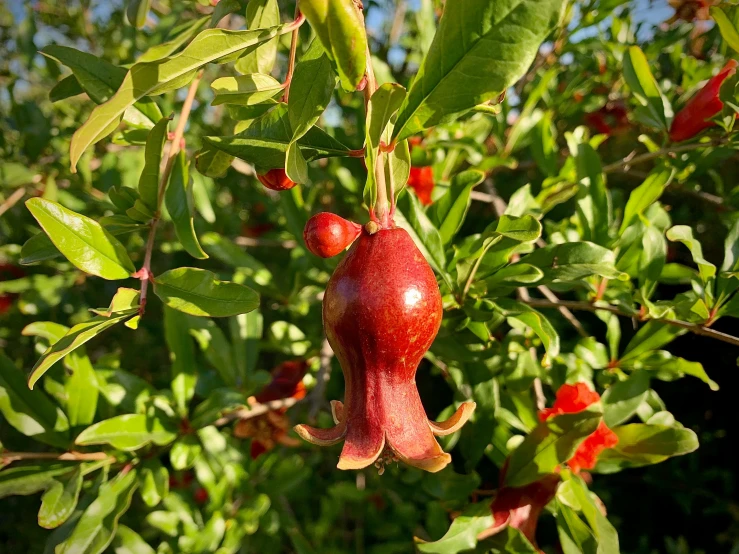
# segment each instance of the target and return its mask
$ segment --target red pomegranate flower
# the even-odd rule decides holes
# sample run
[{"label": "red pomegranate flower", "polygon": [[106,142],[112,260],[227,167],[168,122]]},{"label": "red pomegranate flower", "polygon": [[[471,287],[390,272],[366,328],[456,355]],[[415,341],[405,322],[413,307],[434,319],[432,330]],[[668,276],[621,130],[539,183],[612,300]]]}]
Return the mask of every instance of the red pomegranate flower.
[{"label": "red pomegranate flower", "polygon": [[[539,418],[542,422],[554,416],[570,413],[576,413],[584,410],[601,399],[597,392],[593,391],[584,383],[577,383],[573,385],[567,384],[562,385],[557,392],[555,401],[552,407],[544,409],[539,412]],[[614,447],[618,442],[618,436],[602,421],[596,430],[582,442],[572,458],[568,461],[568,465],[573,472],[577,473],[584,469],[591,469],[596,466],[598,456],[603,450]]]},{"label": "red pomegranate flower", "polygon": [[[250,454],[253,459],[266,452],[271,450],[278,444],[289,446],[298,446],[298,441],[288,435],[289,421],[286,414],[287,408],[283,408],[276,410],[271,410],[262,415],[237,422],[234,428],[234,436],[241,438],[252,438]],[[302,380],[307,368],[307,361],[301,360],[284,362],[273,370],[273,377],[271,382],[258,394],[250,400],[252,404],[261,404],[272,401],[288,398],[302,399],[307,394]]]},{"label": "red pomegranate flower", "polygon": [[422,204],[429,205],[432,203],[432,193],[435,185],[432,168],[431,166],[426,166],[422,167],[411,167],[407,185],[414,190]]},{"label": "red pomegranate flower", "polygon": [[721,112],[723,104],[719,97],[720,87],[726,79],[736,73],[736,69],[739,64],[736,60],[730,60],[718,74],[709,80],[703,88],[689,100],[685,106],[675,117],[671,126],[669,135],[672,142],[680,142],[691,138],[716,124],[709,119]]},{"label": "red pomegranate flower", "polygon": [[365,228],[336,269],[327,286],[323,304],[323,320],[327,337],[341,365],[345,379],[345,404],[333,401],[332,409],[336,426],[327,430],[300,425],[295,430],[307,441],[320,445],[330,445],[345,440],[338,465],[339,469],[360,469],[376,463],[382,470],[382,463],[397,459],[427,471],[439,471],[452,460],[442,449],[434,437],[453,433],[465,423],[474,409],[474,403],[464,403],[450,419],[442,423],[429,422],[414,381],[417,367],[436,336],[442,320],[442,299],[433,272],[407,232],[399,228],[383,228],[372,235]]}]

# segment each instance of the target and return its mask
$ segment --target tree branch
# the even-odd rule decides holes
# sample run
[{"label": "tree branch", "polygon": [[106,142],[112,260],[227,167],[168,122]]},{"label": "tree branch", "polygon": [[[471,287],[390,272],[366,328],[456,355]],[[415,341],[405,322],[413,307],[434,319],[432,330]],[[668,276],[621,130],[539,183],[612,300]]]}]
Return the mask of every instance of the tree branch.
[{"label": "tree branch", "polygon": [[[602,304],[593,304],[581,301],[573,301],[559,300],[555,302],[549,300],[537,299],[522,300],[522,302],[533,307],[559,309],[563,307],[572,310],[588,311],[592,312],[601,311],[607,311],[623,317],[633,317],[633,315],[625,312],[615,306]],[[685,329],[694,334],[708,337],[737,346],[739,346],[739,338],[701,325],[674,319],[648,319],[650,320]]]},{"label": "tree branch", "polygon": [[246,420],[263,415],[270,411],[274,411],[284,408],[290,408],[299,402],[297,398],[291,397],[272,401],[261,404],[257,403],[248,408],[244,408],[230,412],[217,420],[213,425],[218,426],[223,426],[235,420]]},{"label": "tree branch", "polygon": [[623,170],[635,165],[647,162],[661,157],[674,155],[680,153],[707,147],[714,147],[726,144],[728,140],[726,136],[709,142],[700,142],[668,147],[655,151],[636,156],[633,153],[619,161],[605,166],[602,169],[603,173],[611,173]]},{"label": "tree branch", "polygon": [[15,452],[4,452],[0,453],[0,459],[4,463],[10,463],[15,461],[30,460],[47,460],[70,461],[99,461],[108,460],[115,461],[115,458],[104,452],[80,453],[82,452],[69,451],[71,452],[60,453]]}]

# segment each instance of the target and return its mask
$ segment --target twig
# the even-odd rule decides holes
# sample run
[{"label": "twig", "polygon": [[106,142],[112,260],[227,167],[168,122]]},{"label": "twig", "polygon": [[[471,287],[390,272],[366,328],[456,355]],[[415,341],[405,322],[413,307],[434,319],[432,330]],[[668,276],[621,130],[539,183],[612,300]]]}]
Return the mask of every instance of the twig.
[{"label": "twig", "polygon": [[[287,72],[284,84],[285,89],[283,94],[282,101],[286,103],[288,102],[291,83],[294,72],[297,46],[299,37],[299,31],[300,27],[298,26],[292,31]],[[301,14],[298,4],[296,2],[295,14],[294,19],[297,20],[300,18]]]},{"label": "twig", "polygon": [[70,451],[72,452],[58,453],[17,452],[6,452],[0,453],[0,460],[5,463],[10,463],[15,461],[30,460],[48,460],[71,461],[91,461],[114,460],[116,459],[104,452],[99,452],[85,453]]},{"label": "twig", "polygon": [[245,246],[280,247],[286,249],[293,249],[297,247],[297,241],[293,240],[284,240],[284,241],[272,239],[267,239],[247,237],[239,236],[234,239],[234,243],[240,246]]},{"label": "twig", "polygon": [[710,142],[702,142],[686,144],[678,146],[670,146],[653,152],[649,152],[635,157],[633,153],[619,161],[605,166],[602,169],[603,173],[611,173],[623,170],[624,168],[650,161],[657,158],[663,157],[707,147],[715,147],[727,143],[727,138],[723,138]]},{"label": "twig", "polygon": [[214,424],[216,426],[223,426],[235,420],[247,420],[267,413],[268,412],[278,410],[284,408],[290,408],[300,401],[295,398],[291,397],[272,401],[261,404],[256,404],[248,408],[244,408],[230,412],[217,420]]},{"label": "twig", "polygon": [[331,376],[331,363],[334,353],[327,339],[324,339],[320,353],[320,368],[316,378],[317,382],[308,399],[310,406],[308,414],[309,421],[314,419],[325,400],[325,393],[326,387]]},{"label": "twig", "polygon": [[190,85],[180,113],[179,120],[174,132],[165,166],[161,174],[157,197],[157,208],[151,223],[149,234],[147,241],[143,266],[135,275],[141,279],[141,289],[139,315],[144,316],[148,286],[151,276],[151,260],[157,227],[161,217],[161,207],[168,181],[170,176],[177,156],[181,149],[184,132],[192,107],[199,83],[202,77],[202,70],[197,75]]},{"label": "twig", "polygon": [[[614,306],[602,304],[593,304],[581,301],[575,301],[559,300],[555,302],[549,300],[535,299],[531,299],[523,302],[533,307],[546,308],[558,308],[563,307],[573,310],[588,311],[592,312],[601,311],[607,311],[623,317],[633,317],[633,314],[629,314]],[[685,329],[694,334],[708,337],[737,346],[739,346],[739,338],[701,325],[673,319],[666,319],[650,318],[650,320]]]},{"label": "twig", "polygon": [[402,33],[404,24],[405,16],[407,8],[405,0],[397,0],[394,17],[388,36],[390,45],[397,44],[398,41]]},{"label": "twig", "polygon": [[23,197],[26,193],[25,188],[21,187],[13,192],[0,206],[0,216],[1,216],[17,204]]},{"label": "twig", "polygon": [[[585,338],[589,336],[588,332],[587,332],[579,321],[569,309],[561,305],[558,309],[563,317],[575,328],[579,335]],[[543,285],[536,287],[548,300],[554,303],[558,303],[560,300],[549,288]]]}]

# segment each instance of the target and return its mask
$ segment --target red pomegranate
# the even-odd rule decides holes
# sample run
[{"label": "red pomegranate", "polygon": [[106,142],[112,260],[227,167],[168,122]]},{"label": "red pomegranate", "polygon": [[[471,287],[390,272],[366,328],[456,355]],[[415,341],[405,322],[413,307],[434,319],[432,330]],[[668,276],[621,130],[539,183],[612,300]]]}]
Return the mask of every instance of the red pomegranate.
[{"label": "red pomegranate", "polygon": [[258,180],[267,188],[276,191],[283,191],[288,190],[294,187],[297,184],[288,178],[284,169],[278,168],[270,170],[264,174],[257,174]]},{"label": "red pomegranate", "polygon": [[359,224],[352,222],[332,213],[322,212],[310,217],[304,229],[303,237],[309,251],[317,256],[324,258],[330,258],[340,253],[358,237],[362,228]]},{"label": "red pomegranate", "polygon": [[450,419],[442,423],[429,422],[414,381],[417,367],[438,332],[442,317],[442,301],[437,283],[430,267],[406,231],[399,228],[384,228],[371,235],[365,229],[336,269],[327,286],[323,304],[323,319],[327,337],[343,369],[346,387],[345,404],[336,401],[332,403],[336,426],[330,429],[319,429],[299,424],[295,430],[306,440],[323,446],[345,441],[338,465],[339,469],[360,469],[377,462],[399,459],[411,465],[433,472],[439,471],[451,461],[450,455],[444,452],[434,437],[453,433],[467,421],[475,406],[473,402],[464,403]]}]

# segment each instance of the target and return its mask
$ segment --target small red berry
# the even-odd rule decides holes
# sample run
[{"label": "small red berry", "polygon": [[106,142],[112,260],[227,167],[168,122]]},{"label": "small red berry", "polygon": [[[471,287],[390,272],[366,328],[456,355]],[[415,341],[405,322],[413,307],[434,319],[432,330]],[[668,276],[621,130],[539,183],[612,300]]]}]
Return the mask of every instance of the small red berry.
[{"label": "small red berry", "polygon": [[193,496],[196,503],[201,504],[205,503],[208,499],[209,496],[207,491],[203,488],[199,486],[194,492]]},{"label": "small red berry", "polygon": [[357,239],[362,229],[360,225],[328,212],[322,212],[313,216],[306,224],[303,235],[308,250],[319,257],[328,258],[337,255]]},{"label": "small red berry", "polygon": [[281,191],[288,190],[294,187],[296,183],[289,179],[284,169],[277,168],[270,170],[264,174],[257,174],[258,179],[266,188],[277,191]]}]

